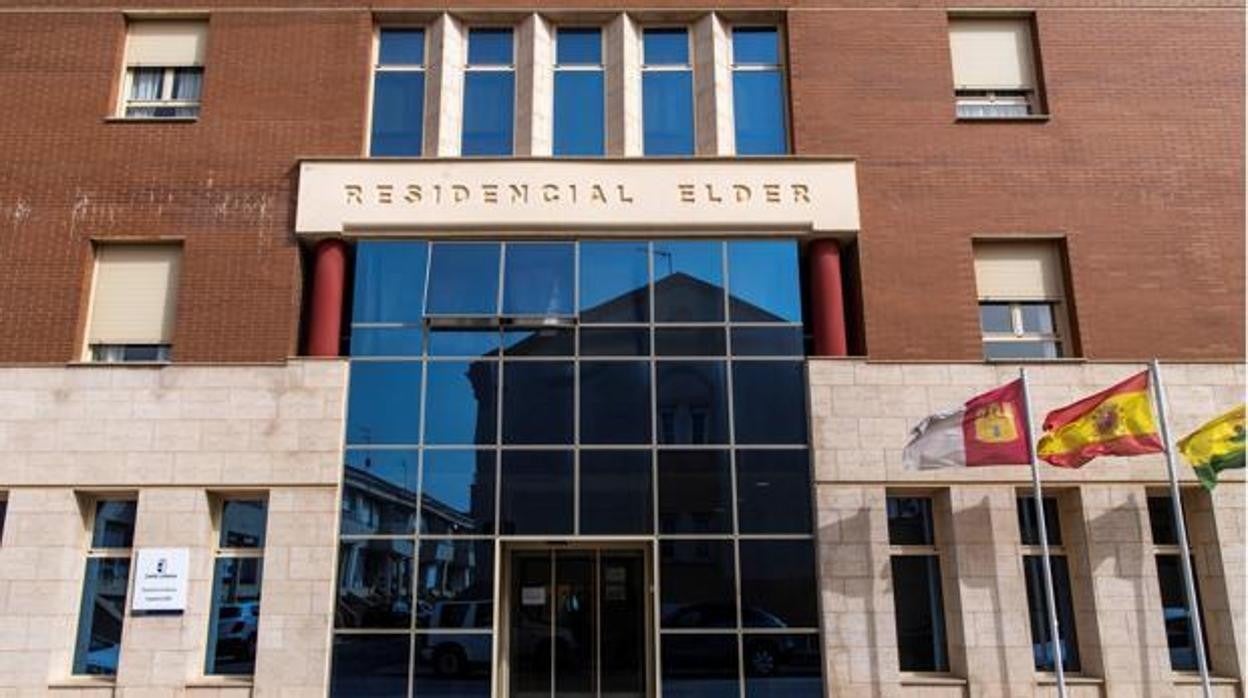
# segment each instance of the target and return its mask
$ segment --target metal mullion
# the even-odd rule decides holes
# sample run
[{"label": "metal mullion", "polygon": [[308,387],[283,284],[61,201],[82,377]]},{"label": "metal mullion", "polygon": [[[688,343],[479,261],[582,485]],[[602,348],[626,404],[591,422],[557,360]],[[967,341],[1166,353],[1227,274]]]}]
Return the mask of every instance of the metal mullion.
[{"label": "metal mullion", "polygon": [[557,603],[556,599],[557,585],[557,551],[552,549],[549,553],[550,559],[550,597],[549,601],[550,609],[550,665],[549,669],[550,697],[556,698],[556,687],[557,645],[555,641],[557,632]]},{"label": "metal mullion", "polygon": [[667,628],[660,630],[660,635],[739,635],[741,630],[730,628]]}]

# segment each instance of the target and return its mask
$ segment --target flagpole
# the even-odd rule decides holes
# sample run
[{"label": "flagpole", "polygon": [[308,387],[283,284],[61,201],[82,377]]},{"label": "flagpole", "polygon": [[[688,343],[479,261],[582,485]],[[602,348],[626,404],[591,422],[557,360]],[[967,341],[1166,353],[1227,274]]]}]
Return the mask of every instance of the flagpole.
[{"label": "flagpole", "polygon": [[1032,420],[1032,410],[1028,378],[1026,368],[1020,367],[1019,372],[1026,415],[1024,420],[1026,440],[1030,457],[1034,500],[1039,537],[1041,543],[1043,567],[1043,577],[1055,673],[1059,698],[1066,698],[1067,694],[1055,599],[1051,562],[1038,460],[1035,453]]},{"label": "flagpole", "polygon": [[1150,368],[1161,432],[1170,483],[1170,490],[1181,554],[1181,565],[1185,586],[1185,591],[1197,661],[1204,697],[1209,698],[1213,695],[1205,650],[1203,625],[1194,584],[1194,573],[1191,566],[1191,555],[1189,547],[1176,465],[1176,458],[1170,433],[1164,392],[1159,362],[1155,357],[1150,364]]}]

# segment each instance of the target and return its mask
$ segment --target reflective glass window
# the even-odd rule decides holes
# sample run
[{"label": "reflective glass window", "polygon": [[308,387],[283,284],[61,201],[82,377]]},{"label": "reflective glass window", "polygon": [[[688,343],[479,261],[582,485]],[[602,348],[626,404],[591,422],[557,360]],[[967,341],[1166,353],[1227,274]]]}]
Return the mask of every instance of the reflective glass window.
[{"label": "reflective glass window", "polygon": [[1170,496],[1148,496],[1147,501],[1151,535],[1154,545],[1178,545],[1178,528],[1172,500]]},{"label": "reflective glass window", "polygon": [[780,61],[780,51],[778,30],[774,27],[766,26],[747,27],[734,27],[732,37],[733,63],[739,65],[778,65]]},{"label": "reflective glass window", "polygon": [[661,628],[731,628],[737,626],[735,579],[735,559],[732,540],[661,540],[660,547]]},{"label": "reflective glass window", "polygon": [[219,546],[223,548],[259,548],[264,546],[266,527],[266,502],[262,499],[251,499],[231,498],[223,501],[221,506]]},{"label": "reflective glass window", "polygon": [[801,322],[801,296],[799,286],[799,269],[797,245],[795,241],[728,241],[728,275],[730,319],[735,322]]},{"label": "reflective glass window", "polygon": [[417,581],[417,627],[422,628],[451,629],[490,628],[493,622],[493,542],[485,540],[454,540],[423,538],[420,542],[420,560]]},{"label": "reflective glass window", "polygon": [[423,301],[427,253],[427,243],[418,241],[362,241],[356,244],[352,323],[382,322],[418,324],[423,316]]},{"label": "reflective glass window", "polygon": [[1030,333],[1053,334],[1055,330],[1054,308],[1052,303],[1021,303],[1019,307],[1020,318],[1023,332]]},{"label": "reflective glass window", "polygon": [[730,329],[733,354],[737,356],[795,356],[799,357],[805,355],[802,327],[735,327]]},{"label": "reflective glass window", "polygon": [[573,362],[555,361],[526,362],[514,361],[504,363],[503,414],[503,442],[507,444],[571,444],[573,437],[574,400],[573,393]]},{"label": "reflective glass window", "polygon": [[486,698],[490,697],[493,655],[492,650],[492,636],[487,633],[465,633],[443,634],[416,634],[415,665],[413,683],[413,695],[423,698]]},{"label": "reflective glass window", "polygon": [[580,353],[584,356],[645,356],[650,354],[650,340],[649,329],[613,328],[591,328],[583,327],[579,330],[580,340]]},{"label": "reflective glass window", "polygon": [[116,675],[120,654],[122,627],[126,610],[126,600],[130,566],[130,558],[88,558],[86,566],[73,663],[73,674],[106,675]]},{"label": "reflective glass window", "polygon": [[985,358],[998,360],[1021,359],[1035,359],[1058,358],[1061,354],[1061,343],[1050,341],[984,341]]},{"label": "reflective glass window", "polygon": [[411,657],[410,653],[411,635],[404,633],[379,635],[338,635],[334,636],[330,694],[331,698],[345,698],[395,696],[406,696]]},{"label": "reflective glass window", "polygon": [[738,444],[803,444],[807,443],[806,386],[803,362],[797,361],[738,361],[733,363],[733,386],[735,437]]},{"label": "reflective glass window", "polygon": [[651,442],[650,363],[641,361],[583,361],[579,363],[580,377],[580,441],[586,444],[647,444]]},{"label": "reflective glass window", "polygon": [[497,243],[437,243],[432,245],[430,256],[430,277],[428,283],[427,313],[434,315],[495,315],[498,309],[499,268],[501,248]]},{"label": "reflective glass window", "polygon": [[582,242],[579,247],[580,261],[580,319],[584,322],[640,323],[649,321],[649,262],[648,258],[649,247],[645,242]]},{"label": "reflective glass window", "polygon": [[473,28],[468,31],[468,63],[464,78],[464,99],[461,155],[511,155],[513,151],[515,84],[513,61],[512,30],[508,28]]},{"label": "reflective glass window", "polygon": [[739,655],[737,637],[733,635],[666,634],[661,637],[661,653],[663,698],[739,698]]},{"label": "reflective glass window", "polygon": [[659,444],[722,444],[728,441],[727,389],[725,363],[721,361],[659,361],[656,367]]},{"label": "reflective glass window", "polygon": [[418,468],[419,453],[413,450],[360,450],[348,449],[345,458],[341,506],[340,533],[349,535],[372,534],[410,534],[416,529]]},{"label": "reflective glass window", "polygon": [[422,466],[422,506],[420,528],[421,534],[439,534],[487,535],[494,533],[496,454],[491,450],[447,450],[437,449],[424,451]]},{"label": "reflective glass window", "polygon": [[476,27],[469,30],[468,45],[468,64],[476,66],[484,65],[491,66],[500,65],[504,66],[511,65],[513,61],[513,32],[511,28],[505,27]]},{"label": "reflective glass window", "polygon": [[746,633],[743,638],[744,655],[743,660],[746,679],[745,692],[746,698],[824,698],[821,668],[820,636],[814,633],[802,634]]},{"label": "reflective glass window", "polygon": [[137,500],[103,500],[96,503],[93,527],[92,548],[128,548],[132,546],[137,508]]},{"label": "reflective glass window", "polygon": [[717,450],[665,450],[658,453],[659,524],[661,533],[730,533],[732,529],[732,487],[729,452]]},{"label": "reflective glass window", "polygon": [[210,615],[210,623],[205,673],[211,675],[249,675],[254,673],[260,615],[260,600],[263,559],[254,557],[218,557],[215,563],[212,597],[213,611]]},{"label": "reflective glass window", "polygon": [[504,451],[502,460],[501,513],[501,532],[505,534],[571,534],[573,527],[574,492],[573,485],[573,456],[571,451],[524,451]]},{"label": "reflective glass window", "polygon": [[774,27],[738,27],[733,29],[733,91],[736,151],[742,155],[784,154],[788,151],[783,74],[781,68],[778,30]]},{"label": "reflective glass window", "polygon": [[[1039,671],[1055,671],[1055,666],[1048,604],[1044,585],[1042,556],[1028,555],[1023,558],[1035,669]],[[1075,612],[1071,590],[1070,574],[1065,555],[1050,555],[1050,563],[1057,613],[1059,640],[1064,671],[1080,672],[1080,663],[1076,631]]]},{"label": "reflective glass window", "polygon": [[[1180,556],[1172,554],[1156,555],[1156,564],[1163,616],[1171,667],[1175,671],[1194,671],[1198,670],[1192,613],[1188,604]],[[1201,596],[1198,579],[1194,579],[1198,607]],[[1206,656],[1208,656],[1208,637],[1201,637]],[[1195,560],[1191,563],[1194,571]]]},{"label": "reflective glass window", "polygon": [[407,357],[419,357],[422,351],[423,332],[420,327],[398,327],[374,328],[354,327],[351,332],[350,353],[353,357],[367,356],[392,358]]},{"label": "reflective glass window", "polygon": [[694,151],[694,125],[692,68],[689,61],[688,31],[684,28],[650,28],[643,30],[643,63],[642,86],[643,112],[643,152],[647,155],[691,155]]},{"label": "reflective glass window", "polygon": [[411,27],[402,28],[382,28],[379,33],[379,63],[383,65],[403,65],[416,66],[423,65],[425,44],[423,28]]},{"label": "reflective glass window", "polygon": [[487,445],[495,443],[497,424],[496,408],[497,400],[498,366],[497,361],[481,360],[472,362],[450,361],[431,361],[427,363],[424,443],[438,445]]},{"label": "reflective glass window", "polygon": [[753,450],[738,450],[736,454],[737,492],[740,533],[809,533],[812,529],[809,453],[803,450],[759,451]]},{"label": "reflective glass window", "polygon": [[930,671],[943,672],[949,670],[939,557],[933,555],[894,555],[890,558],[900,670],[905,671]]},{"label": "reflective glass window", "polygon": [[893,545],[935,545],[935,537],[932,506],[932,499],[924,497],[905,497],[889,496],[886,501],[889,541]]},{"label": "reflective glass window", "polygon": [[650,534],[653,528],[651,452],[638,450],[615,451],[583,450],[580,455],[581,520],[580,533],[584,535],[605,534]]},{"label": "reflective glass window", "polygon": [[571,315],[573,311],[575,247],[572,243],[553,243],[513,243],[506,246],[503,301],[503,314],[542,317]]},{"label": "reflective glass window", "polygon": [[744,627],[767,628],[780,628],[789,627],[818,628],[818,588],[816,577],[814,542],[810,540],[751,540],[739,542],[740,558],[742,621]]},{"label": "reflective glass window", "polygon": [[337,599],[335,607],[335,625],[339,628],[410,628],[412,614],[413,562],[414,546],[410,540],[379,540],[344,540],[339,548]]},{"label": "reflective glass window", "polygon": [[981,330],[985,333],[1014,333],[1011,304],[1007,303],[990,303],[980,302],[979,307]]},{"label": "reflective glass window", "polygon": [[369,362],[352,362],[348,405],[347,440],[348,444],[419,444],[420,404],[422,364],[415,362]]},{"label": "reflective glass window", "polygon": [[559,27],[556,37],[556,60],[554,77],[553,154],[558,155],[602,155],[605,151],[605,105],[604,72],[601,57],[602,46],[601,29],[594,27]]},{"label": "reflective glass window", "polygon": [[437,357],[455,357],[485,358],[497,356],[502,336],[497,329],[473,330],[431,329],[429,333],[429,355]]},{"label": "reflective glass window", "polygon": [[719,322],[724,319],[723,262],[723,248],[721,242],[685,241],[654,242],[653,260],[655,273],[655,322]]},{"label": "reflective glass window", "polygon": [[370,154],[374,156],[418,156],[422,153],[423,132],[425,76],[424,71],[379,71],[375,74],[370,146]]},{"label": "reflective glass window", "polygon": [[687,29],[680,27],[645,28],[643,35],[643,60],[645,65],[684,65],[689,64],[689,43]]},{"label": "reflective glass window", "polygon": [[574,330],[565,328],[541,327],[539,328],[503,331],[504,355],[509,357],[532,356],[573,356],[575,344]]},{"label": "reflective glass window", "polygon": [[724,329],[720,327],[700,328],[660,328],[655,330],[654,344],[656,354],[662,356],[723,356],[726,352],[726,339]]},{"label": "reflective glass window", "polygon": [[[1034,496],[1021,496],[1016,499],[1017,516],[1019,524],[1021,543],[1025,545],[1041,545],[1041,538],[1036,513],[1036,506]],[[1048,544],[1058,546],[1062,545],[1061,529],[1057,497],[1043,497],[1043,507]]]}]

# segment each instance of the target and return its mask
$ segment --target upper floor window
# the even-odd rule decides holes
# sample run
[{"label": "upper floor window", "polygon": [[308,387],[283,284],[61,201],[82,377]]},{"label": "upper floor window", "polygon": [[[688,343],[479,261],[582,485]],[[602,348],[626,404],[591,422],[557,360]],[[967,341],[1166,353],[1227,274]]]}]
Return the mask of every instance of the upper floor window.
[{"label": "upper floor window", "polygon": [[979,310],[985,357],[989,359],[1042,359],[1068,356],[1070,342],[1060,248],[1057,241],[1045,240],[979,242],[975,244],[975,268],[979,301]]},{"label": "upper floor window", "polygon": [[98,362],[169,361],[175,314],[176,294],[180,263],[180,247],[168,244],[105,244],[97,247],[91,304],[86,342],[89,360]]},{"label": "upper floor window", "polygon": [[643,151],[645,155],[693,155],[695,146],[693,80],[689,34],[685,27],[644,28],[643,35],[642,80],[643,122]]},{"label": "upper floor window", "polygon": [[388,28],[380,30],[374,78],[370,151],[372,155],[418,156],[422,153],[425,83],[425,31],[421,28]]},{"label": "upper floor window", "polygon": [[950,41],[954,78],[957,117],[966,118],[1015,118],[1040,113],[1040,94],[1037,76],[1031,17],[955,17],[950,20]]},{"label": "upper floor window", "polygon": [[732,34],[733,111],[734,116],[736,153],[746,155],[760,155],[781,154],[788,152],[784,82],[778,29],[774,27],[735,27]]},{"label": "upper floor window", "polygon": [[208,24],[204,21],[178,21],[152,20],[131,22],[127,30],[125,69],[120,112],[126,118],[194,118],[199,116],[204,59]]},{"label": "upper floor window", "polygon": [[559,27],[555,36],[553,154],[557,156],[596,156],[604,154],[606,145],[605,122],[605,69],[603,59],[602,30],[596,27]]},{"label": "upper floor window", "polygon": [[467,62],[465,67],[462,135],[461,151],[462,155],[512,155],[514,144],[515,99],[515,75],[513,30],[509,27],[470,28],[468,35]]}]

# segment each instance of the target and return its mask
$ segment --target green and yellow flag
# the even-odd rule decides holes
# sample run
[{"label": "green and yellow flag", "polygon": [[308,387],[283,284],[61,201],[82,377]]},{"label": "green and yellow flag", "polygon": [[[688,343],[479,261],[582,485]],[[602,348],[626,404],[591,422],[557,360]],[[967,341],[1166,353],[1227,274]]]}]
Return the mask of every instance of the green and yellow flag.
[{"label": "green and yellow flag", "polygon": [[1218,473],[1225,470],[1245,468],[1245,405],[1241,405],[1211,420],[1178,442],[1177,448],[1192,466],[1206,489],[1212,490],[1217,483]]}]

